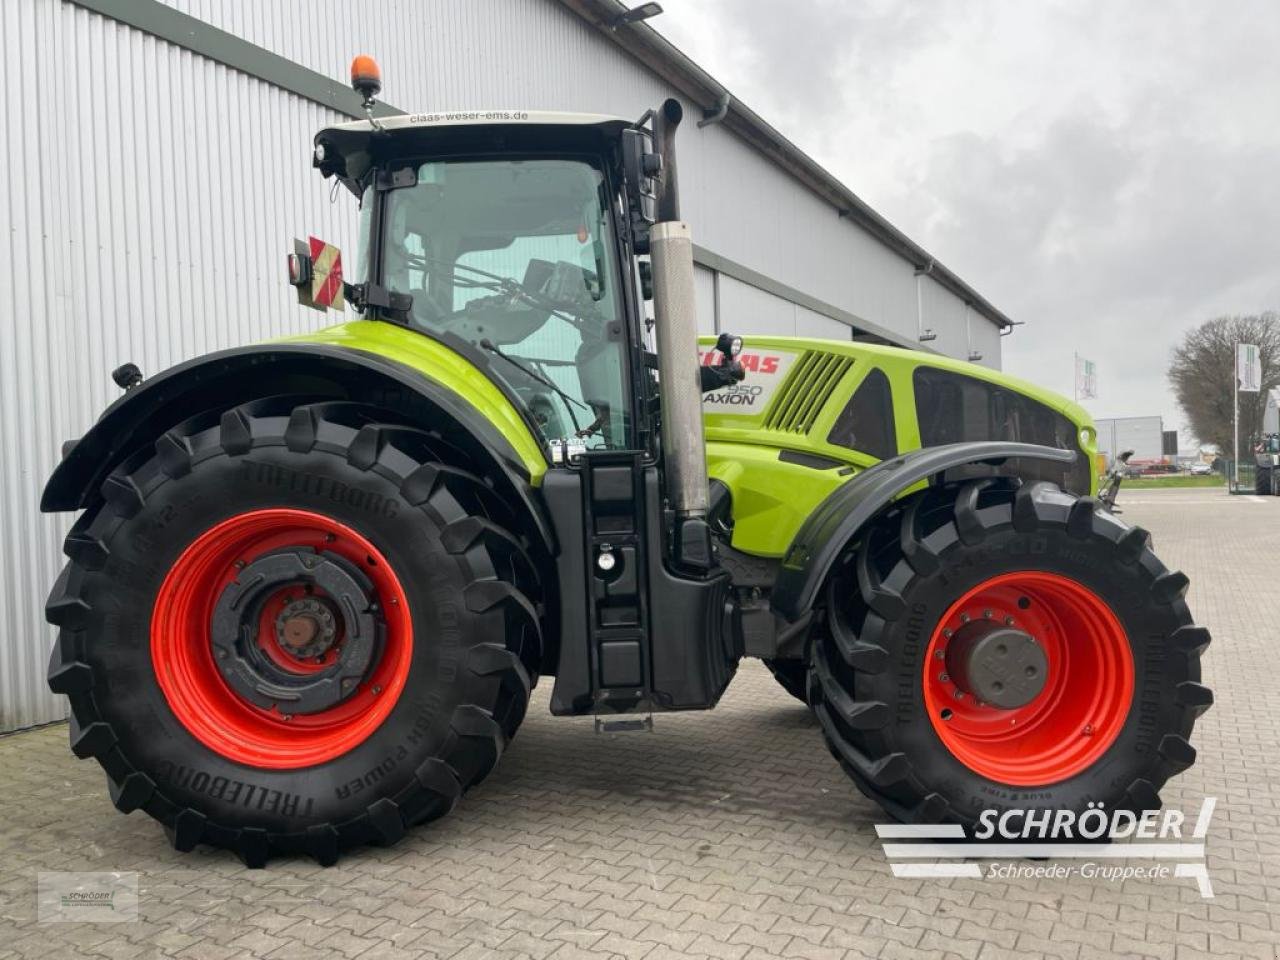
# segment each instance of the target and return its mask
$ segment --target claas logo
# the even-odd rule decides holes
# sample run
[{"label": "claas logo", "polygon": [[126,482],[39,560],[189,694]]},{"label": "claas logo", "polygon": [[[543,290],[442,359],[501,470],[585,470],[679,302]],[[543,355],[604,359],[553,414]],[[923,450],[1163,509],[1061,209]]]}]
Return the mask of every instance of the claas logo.
[{"label": "claas logo", "polygon": [[[780,356],[761,353],[744,351],[738,358],[747,372],[767,375],[777,373],[782,359]],[[700,360],[703,365],[715,365],[721,361],[721,355],[719,351],[711,350],[700,353]]]}]

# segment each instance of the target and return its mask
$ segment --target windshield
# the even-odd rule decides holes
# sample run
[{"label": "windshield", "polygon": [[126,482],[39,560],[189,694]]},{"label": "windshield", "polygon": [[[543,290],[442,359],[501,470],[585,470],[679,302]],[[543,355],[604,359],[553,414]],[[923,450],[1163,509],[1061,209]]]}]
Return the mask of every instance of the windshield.
[{"label": "windshield", "polygon": [[563,159],[434,161],[418,167],[415,186],[390,191],[385,212],[384,283],[390,291],[411,295],[410,325],[428,332],[459,336],[490,355],[489,369],[515,391],[549,440],[582,438],[587,448],[629,446],[625,381],[625,331],[620,311],[615,254],[603,174],[587,163]]}]

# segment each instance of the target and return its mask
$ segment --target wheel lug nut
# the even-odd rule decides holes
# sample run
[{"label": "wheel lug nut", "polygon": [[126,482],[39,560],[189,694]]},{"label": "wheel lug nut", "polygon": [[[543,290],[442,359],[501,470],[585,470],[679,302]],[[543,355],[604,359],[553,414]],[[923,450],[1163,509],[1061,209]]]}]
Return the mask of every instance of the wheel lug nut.
[{"label": "wheel lug nut", "polygon": [[1011,616],[1004,616],[1004,624],[1007,626],[1012,626],[1014,623],[1014,618]]},{"label": "wheel lug nut", "polygon": [[983,611],[983,617],[986,619],[991,619],[993,615],[992,611],[988,609]]},{"label": "wheel lug nut", "polygon": [[960,621],[963,623],[968,623],[971,619],[967,613],[960,613]]},{"label": "wheel lug nut", "polygon": [[957,689],[954,695],[955,699],[959,700],[963,699],[965,695],[962,690]]},{"label": "wheel lug nut", "polygon": [[953,632],[950,628],[943,629],[943,636],[949,639],[953,636]]},{"label": "wheel lug nut", "polygon": [[938,678],[940,682],[945,683],[950,681],[949,673],[943,672],[939,674]]}]

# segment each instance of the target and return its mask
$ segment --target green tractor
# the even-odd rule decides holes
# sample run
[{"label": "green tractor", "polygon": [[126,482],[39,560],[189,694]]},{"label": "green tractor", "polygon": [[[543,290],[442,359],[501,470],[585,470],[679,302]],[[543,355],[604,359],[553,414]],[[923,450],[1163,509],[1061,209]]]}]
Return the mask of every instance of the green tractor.
[{"label": "green tractor", "polygon": [[[1184,574],[1168,571],[1151,551],[1147,532],[1120,522],[1096,500],[1094,427],[1079,406],[995,371],[906,349],[797,338],[696,338],[690,229],[680,220],[675,142],[681,107],[670,100],[638,121],[555,113],[412,114],[332,125],[315,136],[314,165],[360,199],[360,252],[345,293],[363,319],[284,340],[209,354],[145,379],[131,366],[116,372],[125,393],[65,452],[42,497],[44,511],[83,511],[64,543],[69,561],[48,599],[47,617],[59,630],[47,678],[69,701],[71,750],[103,765],[114,806],[159,819],[176,849],[224,846],[255,867],[276,855],[308,855],[327,865],[353,846],[395,843],[412,827],[443,815],[491,771],[519,728],[538,677],[552,676],[551,713],[594,717],[598,729],[648,728],[656,712],[714,708],[744,657],[760,657],[787,691],[812,709],[829,750],[861,791],[903,822],[973,824],[985,808],[1155,809],[1164,782],[1193,763],[1192,726],[1213,696],[1198,680],[1208,631],[1191,624]],[[371,106],[377,75],[361,60],[352,80]],[[300,251],[289,262],[298,284],[322,266]]]}]

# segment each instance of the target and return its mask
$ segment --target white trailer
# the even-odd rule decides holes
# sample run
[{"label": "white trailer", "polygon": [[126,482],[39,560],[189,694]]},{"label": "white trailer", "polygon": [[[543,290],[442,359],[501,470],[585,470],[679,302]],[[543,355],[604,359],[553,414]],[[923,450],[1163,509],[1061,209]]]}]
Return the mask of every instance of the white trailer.
[{"label": "white trailer", "polygon": [[1132,464],[1163,461],[1163,425],[1161,416],[1139,417],[1109,418],[1096,420],[1098,451],[1106,456],[1108,464],[1112,463],[1117,455],[1126,450],[1133,450]]}]

